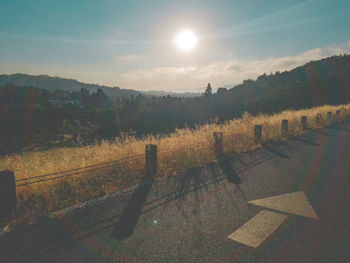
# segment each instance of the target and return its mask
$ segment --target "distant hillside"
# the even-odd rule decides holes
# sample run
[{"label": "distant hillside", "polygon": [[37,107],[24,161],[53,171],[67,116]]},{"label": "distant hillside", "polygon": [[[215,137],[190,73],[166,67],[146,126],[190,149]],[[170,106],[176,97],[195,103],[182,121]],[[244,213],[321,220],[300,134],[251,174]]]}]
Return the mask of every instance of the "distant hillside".
[{"label": "distant hillside", "polygon": [[91,93],[96,92],[100,87],[104,92],[104,93],[110,97],[126,97],[137,96],[141,94],[145,96],[157,96],[155,97],[167,96],[169,95],[173,97],[197,97],[202,95],[202,93],[189,92],[179,93],[160,90],[162,91],[140,91],[129,89],[122,89],[118,87],[113,87],[103,86],[96,84],[91,84],[83,83],[73,79],[69,79],[58,77],[54,77],[46,75],[40,75],[36,76],[25,74],[18,73],[9,75],[5,74],[0,76],[0,86],[10,83],[14,84],[18,86],[32,86],[50,91],[53,91],[57,89],[67,91],[78,91],[82,88],[89,90]]},{"label": "distant hillside", "polygon": [[340,56],[334,56],[317,61],[313,61],[289,71],[280,73],[280,72],[270,75],[263,74],[255,80],[246,80],[240,85],[228,90],[222,89],[217,93],[216,100],[220,103],[220,107],[225,111],[244,111],[255,112],[259,111],[266,112],[276,111],[291,108],[297,109],[304,107],[309,107],[326,104],[335,104],[348,103],[350,100],[350,55],[342,55]]},{"label": "distant hillside", "polygon": [[204,88],[202,93],[196,92],[182,92],[184,93],[173,92],[161,90],[147,91],[142,91],[142,93],[146,96],[154,96],[158,97],[165,96],[180,97],[186,98],[193,97],[198,97],[203,95],[204,90]]},{"label": "distant hillside", "polygon": [[0,86],[10,83],[14,84],[18,86],[33,86],[51,91],[58,89],[66,91],[78,91],[82,88],[86,89],[90,91],[90,93],[96,92],[99,88],[103,90],[105,94],[111,97],[125,97],[136,96],[140,94],[138,91],[129,89],[121,89],[118,87],[112,87],[102,86],[95,84],[89,84],[83,83],[73,79],[69,79],[57,77],[53,77],[46,75],[41,75],[35,76],[24,74],[14,74],[8,75],[0,75]]}]

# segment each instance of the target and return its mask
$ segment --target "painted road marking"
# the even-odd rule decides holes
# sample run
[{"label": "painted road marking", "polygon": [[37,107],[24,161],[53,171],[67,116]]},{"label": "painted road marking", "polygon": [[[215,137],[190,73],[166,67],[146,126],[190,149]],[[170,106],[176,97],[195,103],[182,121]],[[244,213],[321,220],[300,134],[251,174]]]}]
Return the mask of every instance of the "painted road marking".
[{"label": "painted road marking", "polygon": [[281,214],[264,210],[263,210],[230,235],[227,237],[237,242],[256,248],[282,224],[288,217],[288,215]]},{"label": "painted road marking", "polygon": [[248,203],[267,208],[281,211],[286,213],[298,215],[318,220],[319,218],[311,205],[303,191],[298,192],[290,193],[261,199],[249,201]]},{"label": "painted road marking", "polygon": [[[237,242],[256,248],[284,222],[288,217],[288,215],[263,210],[230,235],[227,237]],[[317,215],[303,191],[299,191],[270,197],[266,198],[249,201],[248,203],[267,208],[281,211],[286,213],[298,215],[314,219],[319,219]]]}]

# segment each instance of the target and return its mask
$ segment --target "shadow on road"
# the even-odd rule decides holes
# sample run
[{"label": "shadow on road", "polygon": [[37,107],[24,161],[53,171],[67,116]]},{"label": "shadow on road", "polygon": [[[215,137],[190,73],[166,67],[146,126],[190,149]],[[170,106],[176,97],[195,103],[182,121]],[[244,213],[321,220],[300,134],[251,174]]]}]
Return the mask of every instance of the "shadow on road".
[{"label": "shadow on road", "polygon": [[307,144],[315,146],[319,145],[318,144],[305,140],[299,137],[293,137],[293,139],[304,143]]},{"label": "shadow on road", "polygon": [[232,158],[231,158],[228,156],[218,157],[218,163],[223,172],[223,173],[228,181],[237,185],[240,185],[242,182],[234,168],[232,162]]},{"label": "shadow on road", "polygon": [[281,152],[265,143],[262,144],[264,149],[280,157],[281,158],[286,159],[290,159],[290,157],[286,154],[282,152]]},{"label": "shadow on road", "polygon": [[[333,134],[328,133],[323,131],[314,129],[310,129],[310,131],[311,131],[318,134],[326,136],[335,137],[335,135]],[[330,128],[329,126],[328,128]]]},{"label": "shadow on road", "polygon": [[350,131],[350,129],[342,127],[338,126],[340,125],[337,125],[333,126],[329,126],[330,129],[334,130],[338,131],[336,130],[345,131]]},{"label": "shadow on road", "polygon": [[148,195],[155,180],[151,180],[140,184],[135,190],[130,200],[120,216],[119,220],[114,229],[111,235],[112,237],[120,240],[125,238],[131,235],[135,228],[141,214]]}]

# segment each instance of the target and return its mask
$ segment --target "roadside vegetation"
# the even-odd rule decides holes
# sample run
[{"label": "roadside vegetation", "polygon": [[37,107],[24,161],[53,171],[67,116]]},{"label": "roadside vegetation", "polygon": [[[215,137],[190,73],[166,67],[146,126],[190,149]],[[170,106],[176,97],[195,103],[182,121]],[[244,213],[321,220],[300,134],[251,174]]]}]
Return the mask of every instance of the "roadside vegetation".
[{"label": "roadside vegetation", "polygon": [[[124,133],[113,141],[105,140],[92,145],[53,149],[45,151],[36,151],[20,154],[7,155],[0,159],[0,170],[8,169],[15,172],[16,180],[24,179],[46,174],[60,172],[50,176],[17,182],[17,185],[45,180],[41,182],[17,187],[17,208],[15,220],[31,219],[41,215],[48,215],[56,210],[97,197],[110,194],[116,191],[135,185],[144,179],[145,158],[144,160],[145,144],[156,144],[158,148],[158,178],[179,173],[189,168],[198,166],[215,161],[213,132],[223,132],[224,140],[224,152],[229,153],[236,153],[249,151],[261,146],[254,142],[254,125],[263,124],[262,142],[277,142],[288,138],[281,133],[281,119],[289,119],[289,128],[288,135],[299,135],[308,131],[303,130],[300,122],[301,116],[307,116],[308,129],[316,129],[330,124],[335,121],[335,112],[340,110],[337,122],[350,117],[350,104],[334,106],[327,105],[301,110],[288,110],[271,115],[263,114],[251,115],[245,112],[241,117],[222,123],[212,120],[206,124],[192,128],[177,129],[173,133],[166,135],[150,135],[139,138],[133,133]],[[327,119],[327,112],[332,112],[333,116],[332,120]],[[317,122],[315,116],[321,112],[321,119]],[[111,162],[122,158],[122,162]],[[97,164],[101,164],[101,166],[86,167]],[[87,167],[79,170],[73,169]],[[125,159],[135,156],[135,158]]]}]

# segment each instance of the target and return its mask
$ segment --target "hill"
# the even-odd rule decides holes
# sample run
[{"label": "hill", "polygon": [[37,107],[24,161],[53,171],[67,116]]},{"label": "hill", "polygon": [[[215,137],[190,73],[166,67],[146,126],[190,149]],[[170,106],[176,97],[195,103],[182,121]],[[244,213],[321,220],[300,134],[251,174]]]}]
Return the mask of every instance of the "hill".
[{"label": "hill", "polygon": [[201,95],[201,93],[190,92],[186,92],[180,93],[160,90],[150,91],[140,91],[129,89],[122,89],[118,87],[111,87],[102,85],[94,84],[89,84],[77,81],[77,80],[58,77],[54,77],[46,75],[40,75],[36,76],[32,75],[18,73],[16,74],[6,74],[0,75],[0,86],[10,83],[19,86],[33,86],[37,88],[44,89],[50,91],[54,91],[57,89],[71,92],[76,91],[80,91],[80,89],[87,89],[90,93],[97,92],[98,89],[102,89],[105,94],[112,98],[115,97],[119,97],[128,98],[134,96],[143,95],[148,97],[154,96],[159,97],[163,96],[184,97],[197,97]]},{"label": "hill", "polygon": [[283,73],[277,72],[274,74],[268,75],[264,74],[260,76],[255,80],[246,80],[240,85],[228,90],[220,90],[217,95],[223,100],[222,95],[229,96],[235,103],[235,109],[239,104],[243,109],[251,112],[258,111],[268,112],[282,110],[288,108],[298,109],[304,107],[309,107],[326,104],[338,104],[350,102],[350,55],[343,55],[339,56],[334,56],[319,60],[310,62],[304,65]]},{"label": "hill", "polygon": [[181,92],[183,93],[178,92],[174,92],[162,90],[155,90],[153,91],[142,91],[142,93],[146,96],[154,96],[158,97],[165,96],[180,97],[184,98],[195,97],[199,97],[203,94],[202,93],[196,92]]},{"label": "hill", "polygon": [[129,89],[121,89],[118,87],[113,87],[103,86],[96,84],[89,84],[83,83],[73,79],[69,79],[57,77],[53,77],[46,75],[41,75],[35,76],[21,73],[8,75],[6,74],[0,76],[0,86],[10,83],[14,84],[18,86],[32,86],[50,91],[53,91],[57,89],[65,91],[80,91],[81,88],[86,89],[91,93],[95,92],[99,89],[102,89],[104,93],[110,97],[124,97],[137,96],[141,94],[138,91]]}]

